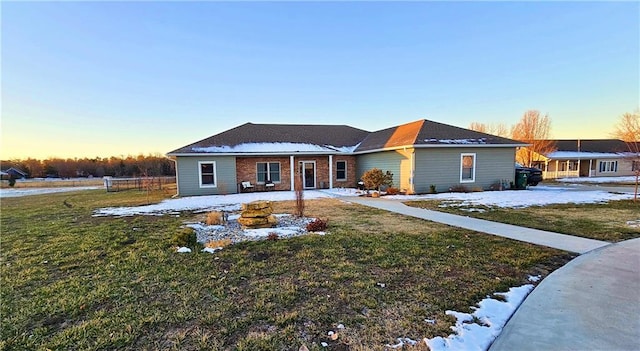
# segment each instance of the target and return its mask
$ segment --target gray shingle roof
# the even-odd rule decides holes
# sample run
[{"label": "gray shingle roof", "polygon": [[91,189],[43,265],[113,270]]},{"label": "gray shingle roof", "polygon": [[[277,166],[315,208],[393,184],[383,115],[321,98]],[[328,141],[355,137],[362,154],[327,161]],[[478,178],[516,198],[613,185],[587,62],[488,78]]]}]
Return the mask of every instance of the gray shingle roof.
[{"label": "gray shingle roof", "polygon": [[422,146],[434,145],[524,145],[524,143],[517,141],[488,134],[449,125],[428,120],[420,120],[413,122],[371,133],[360,145],[355,152],[375,150],[410,145]]},{"label": "gray shingle roof", "polygon": [[557,151],[583,152],[606,153],[610,153],[627,152],[628,150],[626,143],[622,140],[614,139],[567,139],[563,140],[550,140],[556,143]]},{"label": "gray shingle roof", "polygon": [[374,132],[370,132],[349,126],[343,125],[304,125],[282,124],[259,124],[247,123],[188,145],[170,152],[169,155],[182,154],[194,154],[210,152],[205,148],[226,147],[232,147],[244,144],[259,143],[294,143],[338,147],[352,147],[358,145],[354,152],[364,152],[388,148],[416,145],[420,146],[489,145],[525,145],[520,142],[505,138],[427,120],[419,120],[413,122],[389,128]]},{"label": "gray shingle roof", "polygon": [[241,144],[254,143],[290,143],[311,144],[323,146],[326,145],[337,147],[351,147],[356,145],[362,141],[370,132],[345,125],[303,125],[281,124],[259,124],[247,123],[170,152],[169,154],[196,153],[193,149],[221,146],[236,146]]}]

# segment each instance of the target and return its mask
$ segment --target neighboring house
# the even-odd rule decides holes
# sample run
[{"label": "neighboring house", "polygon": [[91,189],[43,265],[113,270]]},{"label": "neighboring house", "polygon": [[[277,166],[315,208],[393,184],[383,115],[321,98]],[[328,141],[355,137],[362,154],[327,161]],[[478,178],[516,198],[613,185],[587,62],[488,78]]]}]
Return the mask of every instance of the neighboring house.
[{"label": "neighboring house", "polygon": [[[20,170],[16,168],[12,167],[8,169],[2,172],[5,173],[6,173],[8,177],[12,177],[15,179],[24,179],[27,177],[27,173]],[[4,177],[5,175],[3,174],[2,176]]]},{"label": "neighboring house", "polygon": [[393,173],[394,186],[408,193],[424,193],[430,191],[431,184],[440,192],[455,186],[487,189],[493,185],[505,181],[513,181],[515,149],[526,144],[508,139],[427,120],[420,120],[375,132],[370,132],[344,125],[296,125],[247,123],[170,152],[166,155],[175,160],[178,190],[180,196],[235,193],[243,190],[242,183],[250,183],[256,189],[266,189],[265,184],[274,184],[268,189],[283,190],[293,190],[296,178],[302,180],[304,189],[355,187],[365,171],[374,168]]},{"label": "neighboring house", "polygon": [[551,179],[571,177],[632,176],[636,168],[640,166],[636,160],[635,164],[631,159],[628,147],[624,141],[615,139],[576,139],[574,140],[552,140],[555,144],[555,150],[545,155],[536,154],[533,166],[542,169],[544,179]]}]

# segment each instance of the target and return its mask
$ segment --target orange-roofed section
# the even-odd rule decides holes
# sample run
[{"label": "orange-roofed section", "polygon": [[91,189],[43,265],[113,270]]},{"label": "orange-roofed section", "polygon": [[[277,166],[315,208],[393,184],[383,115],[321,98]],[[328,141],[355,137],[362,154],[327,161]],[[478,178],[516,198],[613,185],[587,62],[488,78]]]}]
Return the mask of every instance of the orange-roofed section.
[{"label": "orange-roofed section", "polygon": [[392,134],[386,142],[384,147],[391,147],[407,145],[412,145],[414,144],[423,125],[425,121],[424,119],[413,122],[401,125],[396,127]]}]

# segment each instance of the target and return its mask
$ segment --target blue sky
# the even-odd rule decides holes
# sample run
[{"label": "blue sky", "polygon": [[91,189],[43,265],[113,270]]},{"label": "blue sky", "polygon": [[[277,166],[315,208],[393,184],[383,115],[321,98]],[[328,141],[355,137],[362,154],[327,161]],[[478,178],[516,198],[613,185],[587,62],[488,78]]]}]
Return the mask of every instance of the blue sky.
[{"label": "blue sky", "polygon": [[2,26],[2,106],[0,158],[88,157],[167,152],[246,122],[271,123],[346,124],[368,130],[376,130],[425,118],[466,128],[472,122],[514,124],[528,108],[550,114],[554,138],[608,138],[619,116],[640,106],[640,4],[636,2],[356,2],[88,2],[3,2],[1,6]]}]

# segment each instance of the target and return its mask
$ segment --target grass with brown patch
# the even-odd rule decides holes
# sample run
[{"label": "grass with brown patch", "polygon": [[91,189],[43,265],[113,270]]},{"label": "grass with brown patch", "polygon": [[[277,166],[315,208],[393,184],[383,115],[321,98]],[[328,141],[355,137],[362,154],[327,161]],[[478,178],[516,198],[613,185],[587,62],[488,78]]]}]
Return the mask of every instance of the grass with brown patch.
[{"label": "grass with brown patch", "polygon": [[[79,192],[4,199],[1,204],[2,251],[0,256],[1,278],[1,307],[0,349],[67,349],[86,350],[103,349],[148,350],[163,349],[196,350],[200,349],[245,350],[297,349],[304,343],[312,350],[321,350],[320,342],[327,342],[333,350],[380,350],[399,337],[421,338],[448,335],[454,319],[443,314],[448,309],[470,312],[470,307],[491,293],[525,283],[528,274],[547,274],[567,262],[572,256],[564,252],[468,231],[331,199],[305,201],[305,215],[329,219],[328,235],[310,235],[283,240],[246,242],[229,246],[213,255],[196,250],[190,254],[178,254],[172,246],[170,237],[186,222],[197,216],[186,211],[179,216],[141,216],[118,218],[91,217],[93,210],[100,207],[137,205],[147,202],[145,192],[106,193],[102,191]],[[276,213],[294,213],[295,201],[273,203]],[[346,327],[333,342],[326,333],[340,323]],[[166,197],[166,193],[152,193],[155,202]],[[435,324],[424,323],[426,318],[438,320]]]}]

